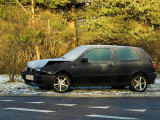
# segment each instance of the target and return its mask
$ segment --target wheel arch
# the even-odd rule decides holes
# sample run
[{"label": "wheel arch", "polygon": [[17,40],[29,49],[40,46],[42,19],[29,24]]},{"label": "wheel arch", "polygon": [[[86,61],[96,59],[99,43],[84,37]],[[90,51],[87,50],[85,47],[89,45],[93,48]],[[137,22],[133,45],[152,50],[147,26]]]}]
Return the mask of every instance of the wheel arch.
[{"label": "wheel arch", "polygon": [[147,84],[149,79],[146,73],[141,71],[138,72],[134,73],[131,77],[130,81],[137,75],[144,75],[147,79]]}]

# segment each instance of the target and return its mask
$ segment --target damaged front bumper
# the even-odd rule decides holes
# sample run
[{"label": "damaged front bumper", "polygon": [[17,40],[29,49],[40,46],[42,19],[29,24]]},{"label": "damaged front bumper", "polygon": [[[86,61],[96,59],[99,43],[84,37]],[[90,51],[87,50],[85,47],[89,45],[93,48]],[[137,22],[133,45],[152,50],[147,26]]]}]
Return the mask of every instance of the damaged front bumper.
[{"label": "damaged front bumper", "polygon": [[21,73],[22,75],[22,77],[25,82],[25,84],[32,86],[36,86],[40,87],[45,86],[52,86],[53,82],[55,76],[47,74],[45,74],[38,72],[34,72],[26,71]]}]

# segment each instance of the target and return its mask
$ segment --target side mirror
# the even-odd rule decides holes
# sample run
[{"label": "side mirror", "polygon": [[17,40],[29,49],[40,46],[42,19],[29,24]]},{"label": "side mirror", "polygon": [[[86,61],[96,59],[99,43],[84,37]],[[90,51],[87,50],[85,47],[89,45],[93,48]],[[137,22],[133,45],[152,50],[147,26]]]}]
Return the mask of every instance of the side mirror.
[{"label": "side mirror", "polygon": [[88,58],[82,58],[81,61],[82,63],[87,62],[88,62]]}]

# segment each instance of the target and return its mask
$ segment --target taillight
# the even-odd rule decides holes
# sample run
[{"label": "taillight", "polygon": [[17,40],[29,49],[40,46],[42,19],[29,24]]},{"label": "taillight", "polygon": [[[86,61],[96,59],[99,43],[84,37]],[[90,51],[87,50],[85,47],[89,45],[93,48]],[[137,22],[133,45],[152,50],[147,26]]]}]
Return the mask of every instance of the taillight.
[{"label": "taillight", "polygon": [[155,62],[152,62],[152,65],[154,69],[156,69],[156,65]]}]

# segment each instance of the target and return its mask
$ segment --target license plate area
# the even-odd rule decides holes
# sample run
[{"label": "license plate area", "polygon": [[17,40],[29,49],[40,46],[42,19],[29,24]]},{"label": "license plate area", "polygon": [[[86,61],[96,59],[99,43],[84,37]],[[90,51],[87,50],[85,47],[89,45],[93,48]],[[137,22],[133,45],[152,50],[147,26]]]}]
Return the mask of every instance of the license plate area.
[{"label": "license plate area", "polygon": [[32,80],[33,81],[34,80],[34,76],[32,75],[26,75],[26,79],[28,80]]}]

